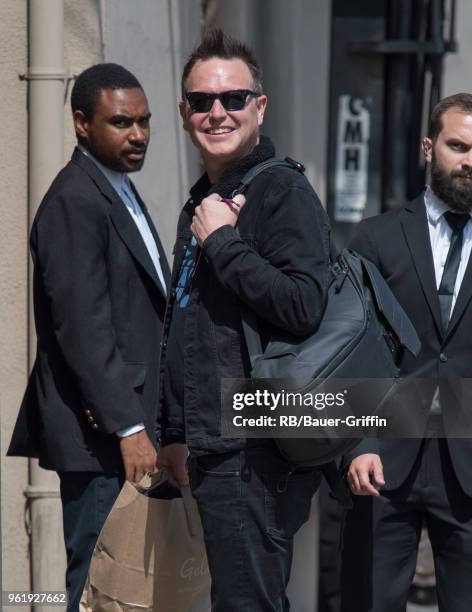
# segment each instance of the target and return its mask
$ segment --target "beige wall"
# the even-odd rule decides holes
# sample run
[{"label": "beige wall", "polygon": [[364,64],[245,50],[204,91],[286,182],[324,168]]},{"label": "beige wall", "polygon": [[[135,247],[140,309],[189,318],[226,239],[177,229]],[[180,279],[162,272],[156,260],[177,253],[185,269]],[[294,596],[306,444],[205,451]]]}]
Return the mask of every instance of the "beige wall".
[{"label": "beige wall", "polygon": [[0,359],[1,487],[3,589],[10,590],[17,589],[28,590],[30,583],[28,540],[24,525],[24,505],[23,489],[27,483],[28,466],[26,460],[4,458],[5,453],[27,377],[27,184],[27,136],[26,81],[19,81],[19,74],[27,71],[27,34],[26,1],[4,0],[0,3],[0,73],[1,77],[0,114],[3,118],[2,151],[0,166],[0,183],[1,187],[0,206],[1,213],[0,234],[0,313],[0,336],[1,340]]},{"label": "beige wall", "polygon": [[[96,0],[66,0],[64,6],[64,65],[73,75],[77,75],[86,68],[96,63],[103,61],[100,26],[99,9],[100,2]],[[74,83],[70,81],[67,99],[64,109],[65,141],[65,161],[69,160],[76,142],[72,121],[70,106],[70,92]]]}]

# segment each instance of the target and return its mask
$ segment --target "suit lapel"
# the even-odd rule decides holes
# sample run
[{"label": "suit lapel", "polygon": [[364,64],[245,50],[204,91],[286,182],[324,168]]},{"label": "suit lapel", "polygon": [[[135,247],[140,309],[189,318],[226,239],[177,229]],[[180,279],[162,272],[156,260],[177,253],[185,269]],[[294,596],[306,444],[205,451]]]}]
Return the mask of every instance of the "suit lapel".
[{"label": "suit lapel", "polygon": [[401,223],[403,230],[417,274],[419,282],[435,322],[440,338],[443,334],[439,305],[431,246],[423,194],[422,193],[419,197],[406,207],[402,214]]},{"label": "suit lapel", "polygon": [[112,186],[95,163],[76,148],[72,157],[72,161],[78,164],[91,178],[95,183],[102,194],[105,197],[111,202],[111,220],[116,230],[127,247],[133,256],[152,279],[165,299],[165,296],[162,286],[151,258],[140,233],[136,225],[124,204]]}]

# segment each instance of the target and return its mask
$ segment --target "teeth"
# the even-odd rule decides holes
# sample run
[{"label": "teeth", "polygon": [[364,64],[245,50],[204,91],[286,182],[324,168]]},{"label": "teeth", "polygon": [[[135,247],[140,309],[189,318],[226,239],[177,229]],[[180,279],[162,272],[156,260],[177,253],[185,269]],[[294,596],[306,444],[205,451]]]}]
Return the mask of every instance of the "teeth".
[{"label": "teeth", "polygon": [[230,128],[214,128],[216,129],[211,129],[207,130],[207,133],[214,135],[215,135],[232,132],[231,131],[233,130]]}]

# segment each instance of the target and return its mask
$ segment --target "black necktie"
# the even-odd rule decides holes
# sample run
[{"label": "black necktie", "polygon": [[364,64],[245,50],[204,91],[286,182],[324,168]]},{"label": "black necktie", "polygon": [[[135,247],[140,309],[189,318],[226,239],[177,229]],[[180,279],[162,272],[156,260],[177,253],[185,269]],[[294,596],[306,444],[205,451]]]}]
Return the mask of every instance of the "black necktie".
[{"label": "black necktie", "polygon": [[441,313],[441,317],[444,333],[447,329],[450,315],[455,283],[460,262],[463,240],[463,230],[470,218],[470,214],[460,214],[450,211],[446,211],[443,216],[448,223],[452,230],[449,249],[438,292]]}]

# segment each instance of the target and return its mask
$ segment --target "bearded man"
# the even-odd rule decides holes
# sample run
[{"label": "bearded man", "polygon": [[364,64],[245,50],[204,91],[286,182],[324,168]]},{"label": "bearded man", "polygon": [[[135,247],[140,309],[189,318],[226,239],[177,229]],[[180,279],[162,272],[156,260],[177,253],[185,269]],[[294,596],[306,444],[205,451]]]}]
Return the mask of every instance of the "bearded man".
[{"label": "bearded man", "polygon": [[422,424],[420,435],[408,438],[408,427],[403,439],[366,440],[353,452],[348,472],[348,482],[355,497],[355,507],[347,519],[343,557],[343,612],[398,612],[406,609],[409,588],[415,571],[417,551],[422,525],[426,523],[433,550],[440,612],[464,612],[472,610],[472,444],[470,440],[470,401],[465,400],[463,379],[472,378],[472,263],[470,259],[472,240],[472,94],[461,93],[442,99],[432,111],[429,135],[423,142],[423,151],[427,163],[431,165],[431,183],[417,199],[404,207],[364,221],[359,226],[352,247],[376,264],[415,326],[423,344],[418,359],[405,355],[401,365],[401,375],[429,381],[429,389],[415,405],[398,405],[404,423],[415,410],[416,432]]}]

